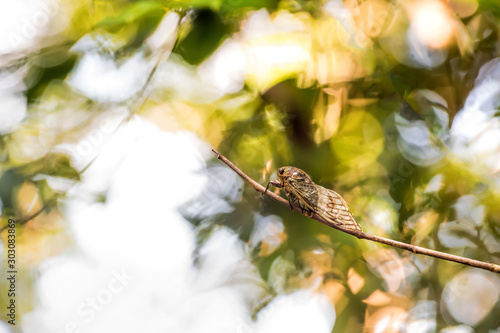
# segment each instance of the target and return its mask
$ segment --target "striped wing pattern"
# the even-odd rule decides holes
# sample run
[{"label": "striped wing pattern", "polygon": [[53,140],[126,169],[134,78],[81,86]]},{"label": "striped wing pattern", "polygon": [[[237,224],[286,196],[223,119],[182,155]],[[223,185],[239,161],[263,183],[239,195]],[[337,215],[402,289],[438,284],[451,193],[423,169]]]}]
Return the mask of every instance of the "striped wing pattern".
[{"label": "striped wing pattern", "polygon": [[326,220],[344,229],[362,231],[361,226],[356,222],[345,201],[339,194],[334,191],[318,186],[320,188],[318,206],[315,212]]},{"label": "striped wing pattern", "polygon": [[357,230],[362,231],[361,226],[356,222],[345,201],[339,194],[332,190],[327,189],[314,183],[308,174],[298,168],[289,166],[287,167],[282,167],[278,169],[279,187],[284,189],[289,200],[290,206],[297,206],[303,210],[315,213],[327,221],[340,228],[353,231]]},{"label": "striped wing pattern", "polygon": [[293,204],[305,210],[310,211],[314,211],[317,206],[318,200],[318,186],[308,179],[302,180],[289,179],[287,186],[284,187],[289,200],[291,200]]}]

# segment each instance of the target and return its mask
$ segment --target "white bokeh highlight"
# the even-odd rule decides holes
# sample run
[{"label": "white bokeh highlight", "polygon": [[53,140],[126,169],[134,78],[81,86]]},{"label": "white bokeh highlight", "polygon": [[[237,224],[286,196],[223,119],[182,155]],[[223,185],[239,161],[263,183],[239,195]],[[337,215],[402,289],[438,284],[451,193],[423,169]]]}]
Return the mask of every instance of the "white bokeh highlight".
[{"label": "white bokeh highlight", "polygon": [[443,291],[441,299],[442,309],[447,309],[449,313],[457,322],[472,326],[479,324],[491,311],[498,302],[500,294],[500,279],[493,273],[472,269],[467,269],[460,272],[447,283]]},{"label": "white bokeh highlight", "polygon": [[[237,332],[243,328],[255,332],[274,332],[285,325],[288,332],[302,332],[313,325],[315,332],[331,332],[335,319],[335,310],[326,296],[302,290],[290,295],[282,295],[267,305],[256,322],[251,315],[254,308],[269,297],[266,285],[250,260],[248,246],[243,243],[235,232],[224,226],[215,226],[201,246],[197,246],[195,229],[179,212],[179,206],[201,194],[209,181],[216,183],[223,182],[231,192],[238,188],[235,178],[227,178],[225,173],[205,173],[206,160],[212,156],[206,144],[188,132],[170,133],[164,132],[145,119],[137,116],[119,126],[114,133],[93,148],[100,154],[74,155],[74,163],[80,167],[97,156],[93,164],[83,173],[82,180],[69,191],[65,205],[65,214],[75,241],[74,248],[63,255],[48,260],[40,268],[40,277],[37,284],[38,305],[21,319],[23,332],[107,332],[111,331],[132,332],[143,330],[150,332]],[[214,200],[219,200],[221,195],[239,200],[239,196],[223,194],[220,187]],[[104,195],[106,199],[103,203],[95,199],[99,195]],[[67,145],[60,148],[70,152],[76,151]],[[117,119],[122,119],[120,113],[116,113]]]}]

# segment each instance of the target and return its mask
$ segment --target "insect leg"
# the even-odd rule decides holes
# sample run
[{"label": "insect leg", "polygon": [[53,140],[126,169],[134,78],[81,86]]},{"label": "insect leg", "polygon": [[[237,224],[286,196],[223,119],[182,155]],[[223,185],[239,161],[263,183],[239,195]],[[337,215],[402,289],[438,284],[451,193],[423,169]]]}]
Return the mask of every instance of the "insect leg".
[{"label": "insect leg", "polygon": [[267,186],[265,191],[261,194],[263,195],[265,194],[271,185],[276,187],[278,188],[282,188],[283,186],[280,182],[276,180],[273,180],[269,182]]}]

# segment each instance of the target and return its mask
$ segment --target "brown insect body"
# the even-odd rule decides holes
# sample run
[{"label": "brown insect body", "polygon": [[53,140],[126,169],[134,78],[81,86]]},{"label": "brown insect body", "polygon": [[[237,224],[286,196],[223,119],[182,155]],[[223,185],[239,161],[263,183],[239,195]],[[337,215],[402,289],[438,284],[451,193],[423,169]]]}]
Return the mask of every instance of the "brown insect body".
[{"label": "brown insect body", "polygon": [[314,183],[308,174],[298,168],[289,166],[285,166],[278,169],[277,175],[279,180],[274,180],[268,183],[267,189],[271,185],[284,189],[289,201],[291,207],[295,205],[303,210],[316,213],[328,221],[343,229],[363,231],[361,226],[356,222],[345,201],[339,194],[332,190],[325,188]]}]

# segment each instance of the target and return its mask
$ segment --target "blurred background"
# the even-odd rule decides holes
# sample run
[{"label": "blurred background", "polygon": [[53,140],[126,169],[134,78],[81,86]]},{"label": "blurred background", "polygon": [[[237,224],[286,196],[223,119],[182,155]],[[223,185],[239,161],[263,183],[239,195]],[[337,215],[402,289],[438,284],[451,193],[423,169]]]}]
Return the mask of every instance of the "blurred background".
[{"label": "blurred background", "polygon": [[1,276],[7,275],[7,220],[16,220],[16,326],[9,324],[7,314],[9,280],[0,279],[1,332],[314,332],[438,332],[447,333],[500,332],[500,275],[453,263],[417,255],[355,238],[319,224],[255,192],[209,150],[214,147],[263,186],[276,177],[276,168],[289,164],[305,170],[317,183],[341,193],[365,232],[453,254],[500,264],[500,3],[495,0],[345,0],[305,1],[295,0],[190,0],[168,1],[25,0],[0,2],[0,136]]}]

